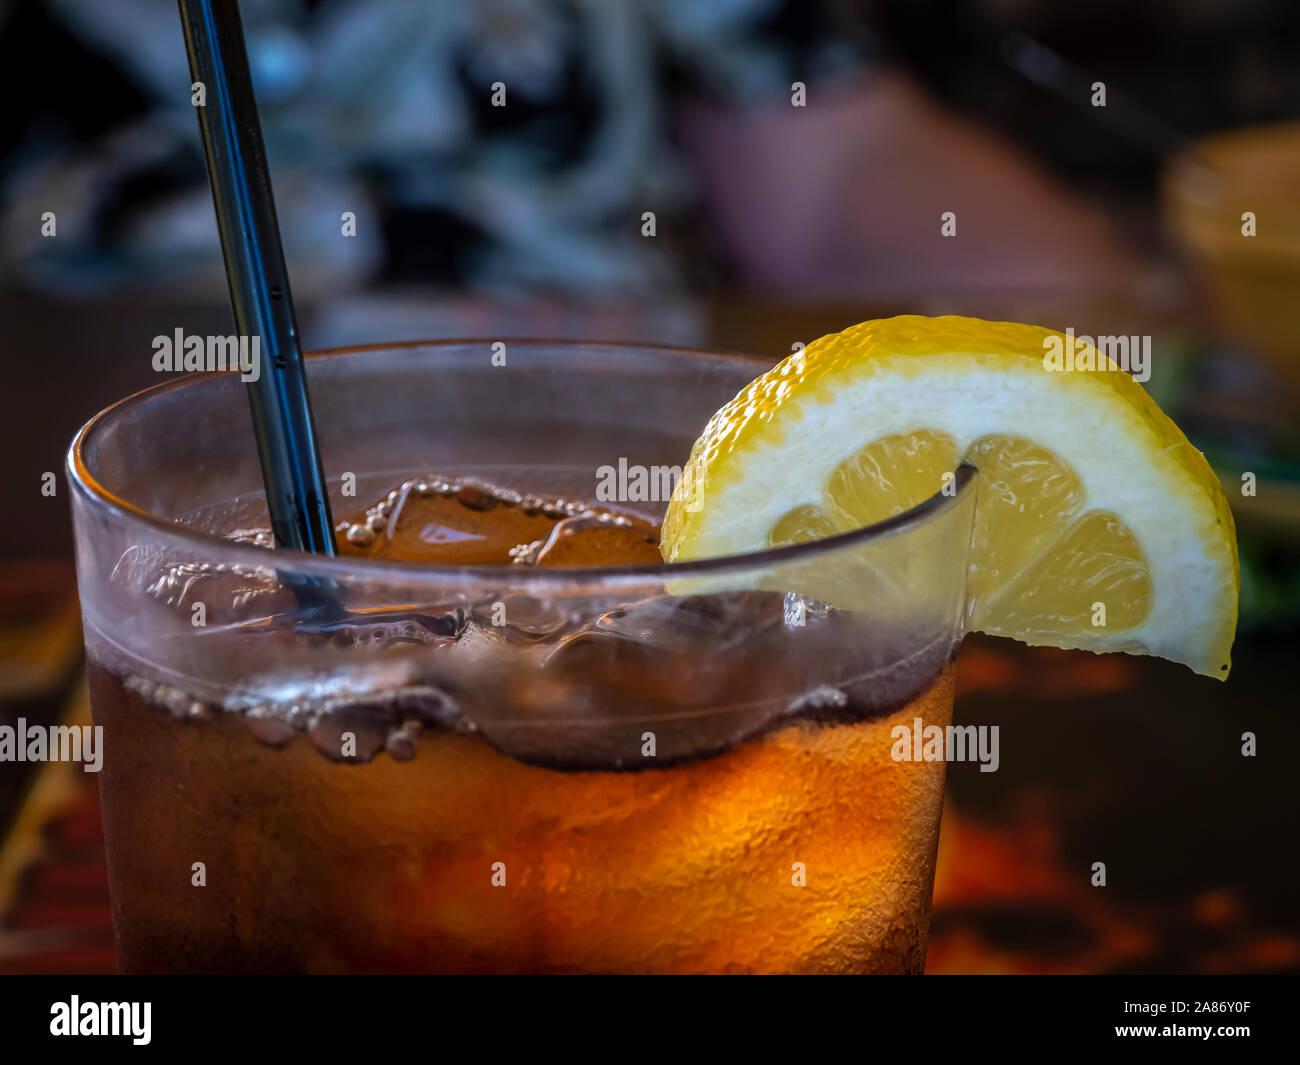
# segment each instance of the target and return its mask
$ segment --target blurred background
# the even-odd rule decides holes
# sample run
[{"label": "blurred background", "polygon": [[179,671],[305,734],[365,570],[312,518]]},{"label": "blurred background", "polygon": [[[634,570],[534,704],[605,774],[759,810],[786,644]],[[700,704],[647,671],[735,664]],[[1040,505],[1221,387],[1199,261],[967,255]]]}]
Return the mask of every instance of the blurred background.
[{"label": "blurred background", "polygon": [[[246,0],[241,6],[305,348],[431,337],[547,336],[659,341],[785,357],[794,345],[873,316],[953,313],[1036,322],[1082,334],[1152,336],[1151,392],[1215,464],[1235,509],[1242,549],[1242,618],[1231,680],[1220,686],[1163,662],[968,640],[960,667],[959,723],[1002,725],[1001,771],[951,770],[928,966],[932,972],[1300,971],[1295,793],[1282,760],[1300,747],[1292,666],[1300,609],[1300,6],[1281,0],[1054,3],[1036,0]],[[49,722],[86,716],[63,455],[76,427],[116,398],[151,384],[154,335],[229,333],[232,321],[176,6],[171,0],[0,0],[0,316],[6,388],[0,389],[1,478],[11,517],[0,526],[0,718]],[[114,962],[94,778],[75,767],[0,764],[0,971],[112,971]],[[1110,886],[1089,886],[1094,860],[1108,862]],[[1260,737],[1257,757],[1239,754],[1246,730]],[[942,235],[943,212],[955,214],[956,236]]]}]

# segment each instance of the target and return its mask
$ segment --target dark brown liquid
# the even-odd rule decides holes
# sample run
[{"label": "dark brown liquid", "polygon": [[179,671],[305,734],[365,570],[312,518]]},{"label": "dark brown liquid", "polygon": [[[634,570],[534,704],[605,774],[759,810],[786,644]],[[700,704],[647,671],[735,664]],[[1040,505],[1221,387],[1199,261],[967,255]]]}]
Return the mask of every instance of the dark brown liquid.
[{"label": "dark brown liquid", "polygon": [[[91,681],[96,721],[105,727],[104,806],[122,967],[132,971],[818,971],[918,970],[922,959],[944,766],[891,761],[892,730],[917,718],[946,725],[952,697],[949,644],[908,648],[905,635],[869,631],[854,615],[813,606],[793,623],[783,593],[757,591],[642,597],[595,613],[509,587],[509,574],[533,566],[637,565],[658,560],[655,524],[630,513],[516,496],[479,483],[438,492],[405,487],[341,521],[341,550],[374,558],[501,565],[502,590],[480,601],[425,604],[322,623],[219,628],[194,638],[200,660],[229,677],[230,699],[206,700],[135,665],[92,652]],[[323,674],[290,690],[261,682],[308,646]],[[173,595],[176,610],[232,584],[228,573]],[[271,585],[257,592],[270,607],[293,601]],[[195,886],[194,862],[202,862],[207,883]]]},{"label": "dark brown liquid", "polygon": [[528,497],[476,480],[441,479],[448,487],[439,493],[428,486],[438,478],[426,478],[401,485],[374,506],[344,513],[341,528],[353,524],[365,525],[367,513],[386,503],[389,508],[373,533],[373,541],[363,545],[350,542],[343,528],[338,535],[339,551],[346,555],[443,565],[508,565],[514,563],[513,549],[533,548],[528,565],[571,567],[653,565],[660,562],[658,525],[630,511],[616,511],[594,504],[570,505],[573,515],[554,505],[555,499]]}]

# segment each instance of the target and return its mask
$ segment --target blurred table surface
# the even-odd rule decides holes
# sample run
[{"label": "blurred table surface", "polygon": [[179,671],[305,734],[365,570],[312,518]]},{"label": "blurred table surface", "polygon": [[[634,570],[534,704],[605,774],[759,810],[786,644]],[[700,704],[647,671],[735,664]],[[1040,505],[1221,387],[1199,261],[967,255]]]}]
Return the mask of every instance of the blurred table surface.
[{"label": "blurred table surface", "polygon": [[[999,725],[1002,763],[996,773],[980,773],[974,764],[950,765],[928,963],[930,972],[1300,972],[1300,907],[1295,906],[1300,802],[1285,761],[1300,745],[1293,674],[1297,628],[1283,626],[1240,634],[1231,679],[1221,684],[1159,660],[1042,649],[981,637],[967,639],[959,664],[958,724]],[[0,313],[7,321],[6,383],[0,415],[12,499],[22,500],[0,533],[0,721],[88,721],[62,460],[69,438],[89,414],[156,379],[149,365],[152,337],[182,327],[189,333],[228,333],[230,312],[224,307],[161,301],[147,294],[74,304],[0,293]],[[0,972],[102,972],[114,968],[106,874],[94,778],[70,765],[0,765]],[[551,315],[552,335],[602,336],[636,336],[784,356],[790,345],[871,315],[862,308],[805,308],[738,302],[650,317]],[[345,331],[339,316],[308,308],[301,315],[333,335],[316,337],[304,326],[308,346],[328,346]],[[467,335],[464,313],[443,313],[441,335]],[[59,494],[51,500],[39,493],[43,471],[59,471]],[[503,336],[529,335],[530,316],[517,310]],[[1106,863],[1107,885],[1091,886],[1092,865]],[[1242,733],[1257,736],[1257,755],[1242,756]],[[374,339],[398,339],[377,326]]]}]

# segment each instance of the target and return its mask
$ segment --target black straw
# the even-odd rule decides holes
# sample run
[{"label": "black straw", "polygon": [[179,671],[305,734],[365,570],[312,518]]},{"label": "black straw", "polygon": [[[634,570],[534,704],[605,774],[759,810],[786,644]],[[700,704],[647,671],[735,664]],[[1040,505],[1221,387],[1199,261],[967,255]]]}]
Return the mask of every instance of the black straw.
[{"label": "black straw", "polygon": [[240,335],[261,338],[260,378],[252,382],[248,392],[273,533],[277,545],[327,555],[335,555],[333,523],[307,390],[302,356],[238,8],[236,0],[178,0],[192,79],[206,87],[206,105],[197,107],[236,325]]}]

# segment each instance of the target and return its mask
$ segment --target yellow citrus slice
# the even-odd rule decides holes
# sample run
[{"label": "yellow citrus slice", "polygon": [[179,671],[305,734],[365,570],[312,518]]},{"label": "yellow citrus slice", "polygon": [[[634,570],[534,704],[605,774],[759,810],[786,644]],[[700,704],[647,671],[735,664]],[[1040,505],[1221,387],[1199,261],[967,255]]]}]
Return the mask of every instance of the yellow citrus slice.
[{"label": "yellow citrus slice", "polygon": [[[1220,484],[1203,456],[1135,381],[1094,349],[1047,327],[956,317],[903,316],[871,321],[822,338],[758,378],[715,414],[696,443],[665,518],[661,550],[668,561],[728,555],[835,535],[900,513],[937,494],[945,478],[964,458],[980,470],[969,580],[970,627],[1036,644],[1158,655],[1226,679],[1236,621],[1239,578],[1233,520]],[[1073,341],[1075,357],[1068,372],[1045,360]],[[856,579],[847,571],[823,576],[831,582]],[[1097,625],[1096,604],[1106,605],[1105,624]]]}]

